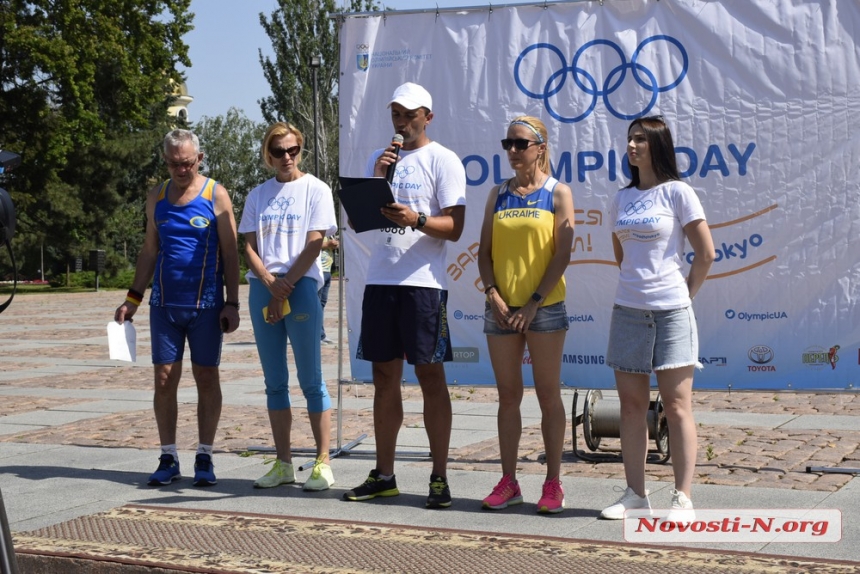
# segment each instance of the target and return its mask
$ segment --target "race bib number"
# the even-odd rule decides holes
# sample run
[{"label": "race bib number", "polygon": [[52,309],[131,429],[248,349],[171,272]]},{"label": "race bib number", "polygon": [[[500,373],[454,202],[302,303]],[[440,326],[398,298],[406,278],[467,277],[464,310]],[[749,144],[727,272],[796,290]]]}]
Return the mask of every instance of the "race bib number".
[{"label": "race bib number", "polygon": [[380,229],[380,241],[382,245],[393,248],[406,249],[416,242],[418,238],[418,232],[414,231],[411,227],[393,227],[389,228],[384,228]]}]

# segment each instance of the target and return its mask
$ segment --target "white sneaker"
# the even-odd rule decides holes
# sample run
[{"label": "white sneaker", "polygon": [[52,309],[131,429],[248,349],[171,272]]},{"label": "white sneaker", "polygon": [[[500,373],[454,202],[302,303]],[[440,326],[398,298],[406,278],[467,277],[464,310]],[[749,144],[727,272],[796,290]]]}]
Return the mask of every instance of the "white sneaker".
[{"label": "white sneaker", "polygon": [[678,522],[683,523],[695,521],[695,513],[692,502],[683,492],[672,489],[672,498],[671,509],[664,519],[661,520],[664,522]]},{"label": "white sneaker", "polygon": [[278,486],[282,484],[290,484],[295,482],[295,472],[292,464],[284,462],[279,459],[266,459],[263,464],[272,464],[272,468],[262,477],[256,480],[253,486],[256,488],[270,488]]},{"label": "white sneaker", "polygon": [[600,515],[600,519],[615,520],[619,520],[623,519],[625,510],[639,509],[640,510],[647,510],[650,516],[651,508],[647,489],[644,497],[638,496],[632,488],[628,487],[618,501],[614,504],[604,509]]},{"label": "white sneaker", "polygon": [[313,470],[309,479],[304,484],[303,490],[308,491],[323,491],[328,489],[335,483],[331,466],[318,460],[314,464]]}]

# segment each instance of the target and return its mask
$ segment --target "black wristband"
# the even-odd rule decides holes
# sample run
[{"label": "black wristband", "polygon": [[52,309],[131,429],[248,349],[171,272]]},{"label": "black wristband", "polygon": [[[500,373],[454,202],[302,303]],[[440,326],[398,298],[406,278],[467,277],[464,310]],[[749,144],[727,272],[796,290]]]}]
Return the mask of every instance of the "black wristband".
[{"label": "black wristband", "polygon": [[141,300],[143,300],[144,296],[143,294],[137,291],[130,288],[128,291],[128,295],[132,295]]},{"label": "black wristband", "polygon": [[239,302],[229,301],[225,301],[224,305],[227,306],[232,306],[236,308],[238,310],[240,309],[240,305]]},{"label": "black wristband", "polygon": [[497,290],[497,289],[496,285],[491,285],[487,287],[484,290],[485,295],[489,295],[490,291],[493,290]]}]

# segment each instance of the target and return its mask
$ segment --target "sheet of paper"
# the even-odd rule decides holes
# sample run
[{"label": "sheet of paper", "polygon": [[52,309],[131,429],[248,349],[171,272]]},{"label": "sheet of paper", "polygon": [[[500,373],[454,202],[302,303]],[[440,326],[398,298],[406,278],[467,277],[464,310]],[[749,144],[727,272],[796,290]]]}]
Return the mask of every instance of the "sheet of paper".
[{"label": "sheet of paper", "polygon": [[136,332],[132,322],[126,321],[121,325],[112,320],[107,325],[107,330],[109,347],[110,359],[120,360],[125,361],[136,362]]}]

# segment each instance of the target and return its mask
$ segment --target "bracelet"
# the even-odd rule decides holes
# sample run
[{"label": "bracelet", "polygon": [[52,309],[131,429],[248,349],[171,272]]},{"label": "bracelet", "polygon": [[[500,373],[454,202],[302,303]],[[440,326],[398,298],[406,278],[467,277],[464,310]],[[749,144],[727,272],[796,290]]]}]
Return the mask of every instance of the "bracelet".
[{"label": "bracelet", "polygon": [[126,301],[135,305],[138,306],[140,305],[143,299],[143,294],[140,293],[130,288],[127,293]]},{"label": "bracelet", "polygon": [[493,285],[490,285],[484,289],[484,293],[485,295],[489,295],[490,293],[490,291],[495,290],[497,289],[496,285],[492,284]]},{"label": "bracelet", "polygon": [[225,301],[224,305],[226,306],[230,306],[235,307],[238,311],[240,307],[240,306],[239,302],[229,301]]}]

